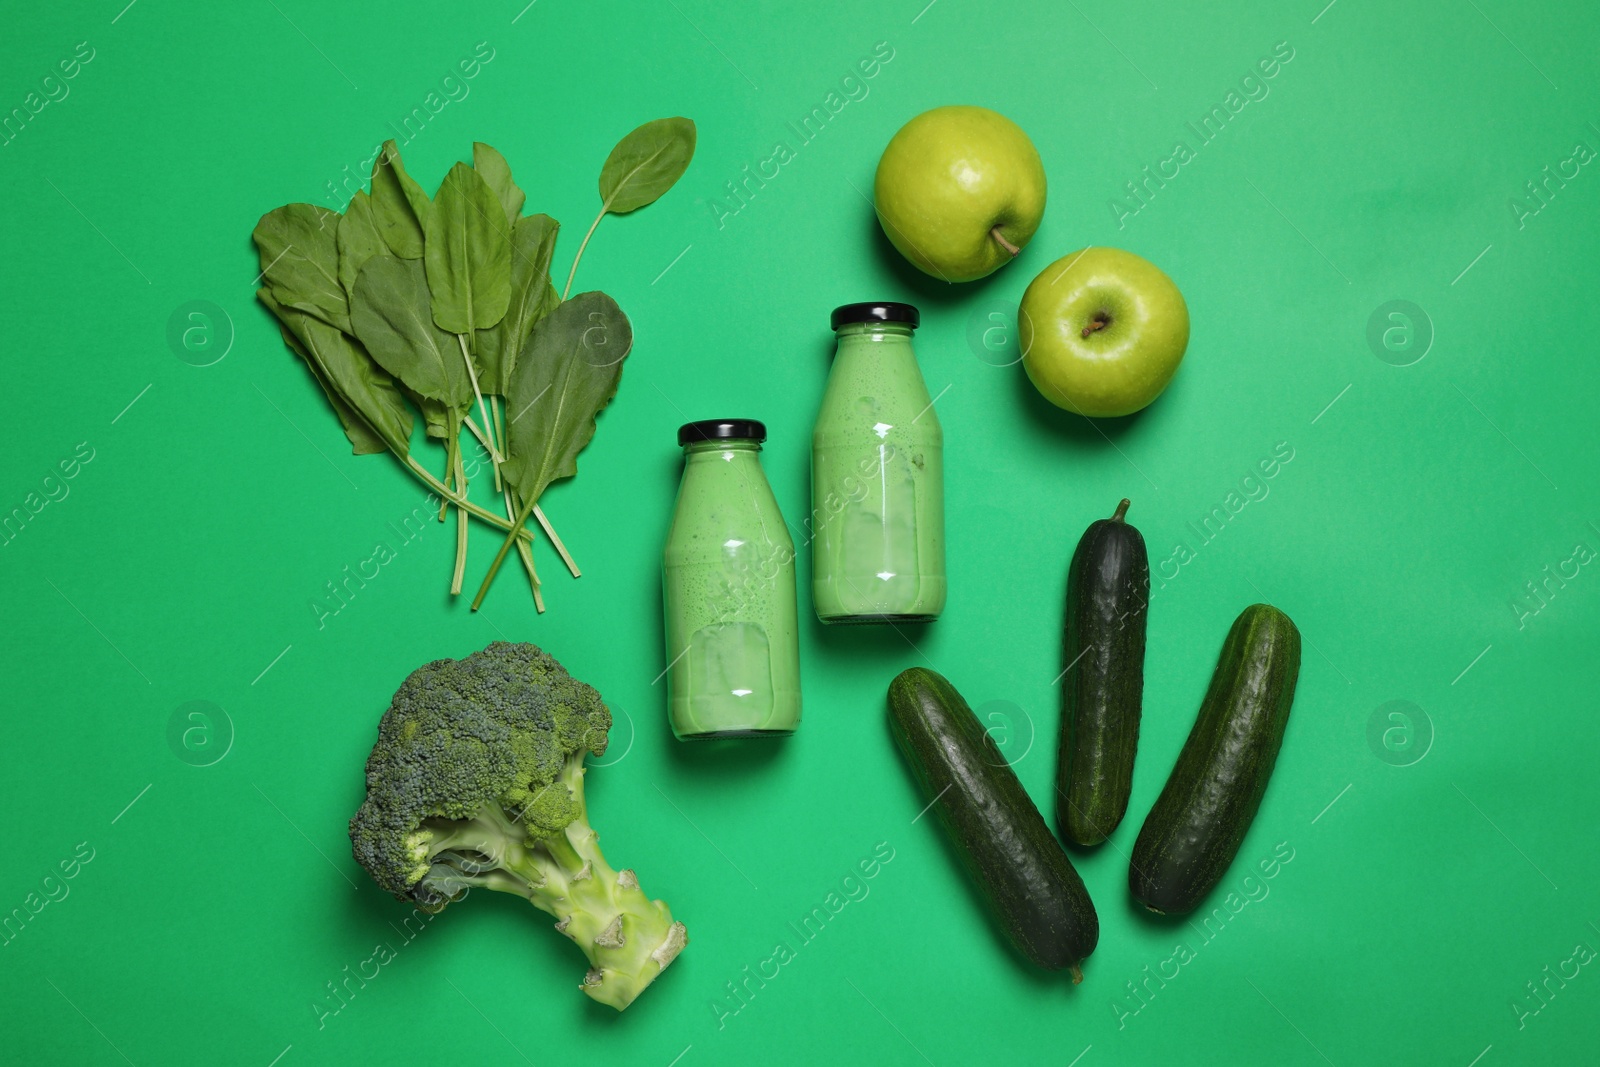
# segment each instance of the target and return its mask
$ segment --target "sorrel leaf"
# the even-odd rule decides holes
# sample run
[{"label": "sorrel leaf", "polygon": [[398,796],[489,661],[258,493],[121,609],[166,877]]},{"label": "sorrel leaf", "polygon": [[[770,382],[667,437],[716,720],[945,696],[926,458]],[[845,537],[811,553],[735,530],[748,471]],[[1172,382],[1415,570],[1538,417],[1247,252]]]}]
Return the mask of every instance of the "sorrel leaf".
[{"label": "sorrel leaf", "polygon": [[628,134],[613,148],[602,169],[599,180],[599,189],[604,211],[620,214],[627,213],[652,203],[672,187],[685,171],[692,158],[696,143],[696,126],[688,118],[674,117],[655,120],[640,126]]},{"label": "sorrel leaf", "polygon": [[337,228],[338,279],[348,295],[353,292],[355,280],[361,267],[373,256],[387,253],[388,249],[374,214],[370,196],[364,191],[357,190]]},{"label": "sorrel leaf", "polygon": [[549,268],[560,225],[546,214],[518,218],[513,231],[511,247],[510,300],[506,314],[494,328],[478,331],[477,356],[480,369],[480,384],[484,391],[505,395],[516,358],[535,324],[561,302],[549,278]]},{"label": "sorrel leaf", "polygon": [[306,312],[280,304],[267,288],[258,291],[258,298],[275,314],[288,346],[303,358],[326,393],[358,455],[381,451],[386,445],[403,457],[408,451],[413,418],[393,378],[381,368],[355,339]]},{"label": "sorrel leaf", "polygon": [[485,180],[465,163],[457,163],[446,177],[437,194],[427,223],[425,248],[426,284],[432,295],[433,321],[442,329],[456,334],[470,334],[473,330],[491,328],[504,317],[510,298],[510,225],[498,198]]},{"label": "sorrel leaf", "polygon": [[509,456],[501,469],[526,505],[536,501],[550,483],[576,474],[576,457],[594,436],[597,416],[615,394],[632,340],[631,325],[617,304],[602,292],[585,292],[561,304],[536,325],[520,353],[508,386],[506,424]]},{"label": "sorrel leaf", "polygon": [[479,142],[473,142],[473,167],[494,192],[504,208],[509,225],[514,226],[520,217],[525,201],[525,194],[514,182],[509,165],[501,153],[489,145]]},{"label": "sorrel leaf", "polygon": [[309,313],[338,328],[349,329],[348,300],[338,276],[338,255],[336,235],[341,216],[336,212],[311,204],[290,204],[268,213],[260,219],[252,235],[259,252],[263,282],[278,303]]},{"label": "sorrel leaf", "polygon": [[441,402],[448,408],[463,412],[472,398],[470,382],[454,336],[435,326],[422,262],[389,256],[371,258],[357,276],[351,316],[354,332],[379,365],[419,395]]},{"label": "sorrel leaf", "polygon": [[374,163],[371,182],[371,196],[374,215],[391,253],[402,258],[420,259],[424,252],[424,233],[431,206],[424,191],[405,171],[395,141],[386,141]]}]

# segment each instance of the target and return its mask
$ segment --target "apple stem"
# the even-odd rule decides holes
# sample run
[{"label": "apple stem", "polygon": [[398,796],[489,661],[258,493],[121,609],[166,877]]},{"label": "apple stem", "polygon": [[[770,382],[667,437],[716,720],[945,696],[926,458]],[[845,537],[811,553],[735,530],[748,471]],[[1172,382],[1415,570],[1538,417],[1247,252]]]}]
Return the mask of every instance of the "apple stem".
[{"label": "apple stem", "polygon": [[1130,499],[1123,498],[1111,517],[1111,521],[1118,522],[1122,522],[1130,505]]},{"label": "apple stem", "polygon": [[996,225],[991,229],[990,233],[999,244],[1013,257],[1017,256],[1020,252],[1020,248],[1012,243],[1002,234],[1000,225]]},{"label": "apple stem", "polygon": [[1096,314],[1089,324],[1085,326],[1081,332],[1082,338],[1087,338],[1094,332],[1104,329],[1109,323],[1109,317],[1102,312]]}]

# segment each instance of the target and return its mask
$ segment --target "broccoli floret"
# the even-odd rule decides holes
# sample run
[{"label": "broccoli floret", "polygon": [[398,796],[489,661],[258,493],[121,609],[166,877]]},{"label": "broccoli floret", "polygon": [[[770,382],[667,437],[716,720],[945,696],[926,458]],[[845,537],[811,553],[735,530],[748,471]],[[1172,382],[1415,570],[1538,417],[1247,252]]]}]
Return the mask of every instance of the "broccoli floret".
[{"label": "broccoli floret", "polygon": [[623,1010],[680,952],[688,938],[664,902],[647,899],[631,870],[616,871],[606,862],[587,817],[583,791],[585,753],[603,754],[612,717],[596,689],[570,676],[556,660],[530,643],[496,642],[462,660],[440,659],[418,668],[402,684],[380,722],[378,739],[366,764],[367,798],[349,824],[354,856],[382,888],[432,914],[476,887],[514,893],[557,918],[556,928],[580,946],[592,964],[580,988],[595,1000]]}]

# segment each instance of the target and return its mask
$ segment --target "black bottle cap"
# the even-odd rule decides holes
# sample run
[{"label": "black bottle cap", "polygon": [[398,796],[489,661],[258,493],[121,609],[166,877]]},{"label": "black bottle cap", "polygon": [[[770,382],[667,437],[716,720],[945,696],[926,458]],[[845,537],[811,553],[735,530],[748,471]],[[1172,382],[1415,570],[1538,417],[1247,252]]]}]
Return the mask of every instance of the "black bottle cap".
[{"label": "black bottle cap", "polygon": [[843,325],[855,323],[904,323],[915,329],[920,325],[920,316],[917,308],[909,304],[894,302],[867,302],[843,305],[834,309],[831,315],[831,328],[837,330]]},{"label": "black bottle cap", "polygon": [[679,427],[677,438],[679,446],[718,440],[752,440],[763,443],[766,438],[766,428],[762,422],[752,419],[714,419],[687,423]]}]

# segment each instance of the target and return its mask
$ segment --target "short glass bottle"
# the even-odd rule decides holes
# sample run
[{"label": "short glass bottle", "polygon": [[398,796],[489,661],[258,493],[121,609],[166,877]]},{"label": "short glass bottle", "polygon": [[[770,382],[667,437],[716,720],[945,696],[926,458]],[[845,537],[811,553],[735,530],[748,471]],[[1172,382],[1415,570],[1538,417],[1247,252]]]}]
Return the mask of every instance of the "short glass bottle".
[{"label": "short glass bottle", "polygon": [[799,725],[801,707],[794,545],[759,461],[765,425],[749,418],[686,423],[677,433],[685,458],[684,472],[663,557],[663,576],[669,721],[679,740],[788,735]]}]

